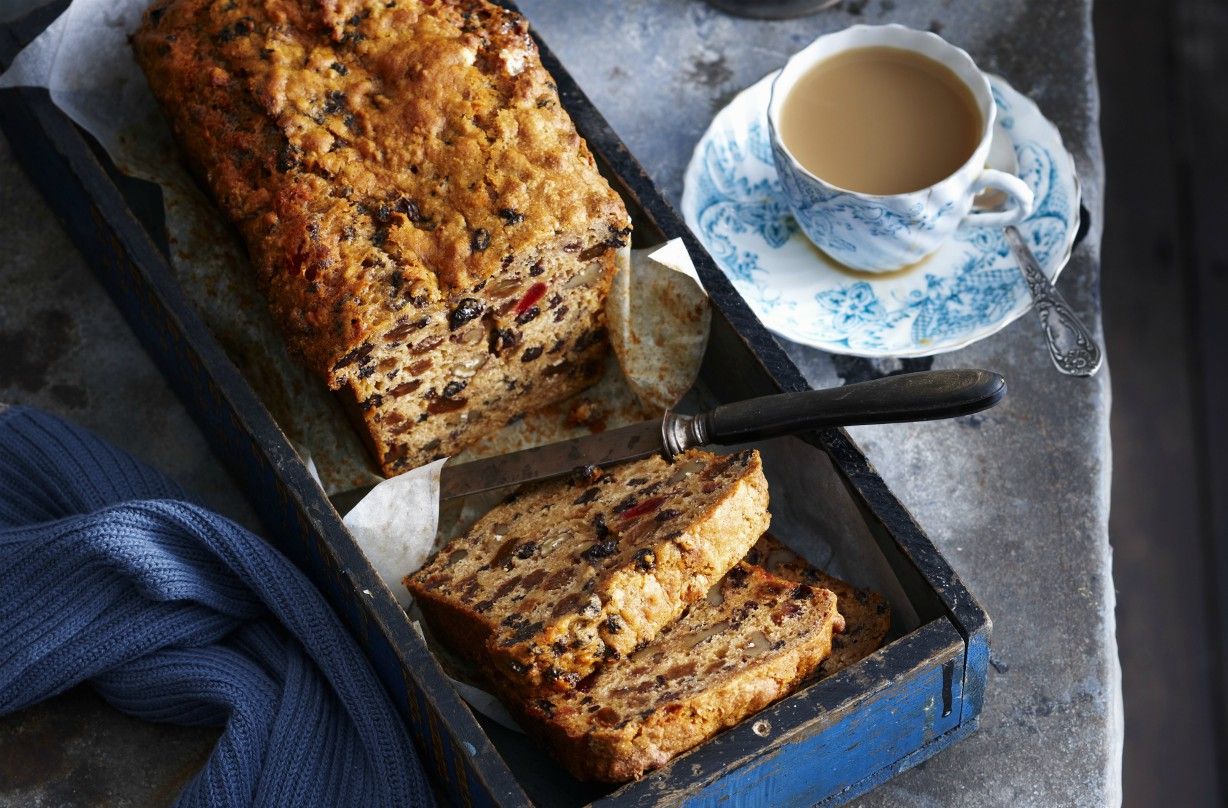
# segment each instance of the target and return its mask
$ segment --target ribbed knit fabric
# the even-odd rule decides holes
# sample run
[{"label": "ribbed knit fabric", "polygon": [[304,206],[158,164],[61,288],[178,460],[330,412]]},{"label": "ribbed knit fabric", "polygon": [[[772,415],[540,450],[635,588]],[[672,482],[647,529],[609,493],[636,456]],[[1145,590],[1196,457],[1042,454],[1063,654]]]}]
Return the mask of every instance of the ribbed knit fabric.
[{"label": "ribbed knit fabric", "polygon": [[313,586],[287,559],[247,530],[191,502],[173,482],[87,432],[37,410],[14,407],[0,411],[0,715],[11,713],[88,680],[109,703],[129,714],[161,723],[225,726],[222,736],[205,766],[184,789],[177,804],[188,806],[432,806],[430,791],[403,724],[359,648]]}]

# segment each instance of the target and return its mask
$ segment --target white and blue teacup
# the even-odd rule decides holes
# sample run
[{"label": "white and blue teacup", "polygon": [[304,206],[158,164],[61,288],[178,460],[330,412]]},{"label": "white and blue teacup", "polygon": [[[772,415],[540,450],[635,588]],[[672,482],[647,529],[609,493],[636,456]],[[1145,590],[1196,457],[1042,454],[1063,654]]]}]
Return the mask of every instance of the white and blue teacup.
[{"label": "white and blue teacup", "polygon": [[[913,30],[899,25],[872,26],[860,25],[821,37],[789,59],[773,83],[768,119],[774,162],[794,216],[804,233],[818,248],[846,267],[871,272],[886,272],[912,265],[937,250],[962,224],[999,227],[1020,222],[1032,212],[1033,192],[1019,177],[985,167],[991,146],[996,110],[988,81],[967,53],[931,33]],[[790,152],[779,135],[781,110],[794,84],[816,64],[845,51],[865,47],[888,47],[912,51],[946,66],[969,88],[981,114],[982,132],[977,146],[966,162],[950,176],[926,188],[906,193],[879,195],[856,192],[835,186],[807,170]],[[1008,208],[999,211],[971,212],[974,197],[988,189],[998,189],[1008,197]]]}]

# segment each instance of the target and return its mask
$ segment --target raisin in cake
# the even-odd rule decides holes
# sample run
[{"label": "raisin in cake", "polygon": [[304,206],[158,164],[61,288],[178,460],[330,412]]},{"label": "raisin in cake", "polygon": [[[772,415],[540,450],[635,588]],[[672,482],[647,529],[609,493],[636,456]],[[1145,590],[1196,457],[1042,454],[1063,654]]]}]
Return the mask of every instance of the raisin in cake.
[{"label": "raisin in cake", "polygon": [[689,603],[701,598],[753,545],[768,525],[768,490],[757,451],[750,450],[724,456],[698,451],[687,452],[671,463],[658,456],[584,474],[573,480],[550,481],[526,489],[485,515],[467,534],[446,545],[424,568],[405,580],[436,636],[470,659],[491,664],[523,688],[569,689],[601,663],[630,654],[676,618]]},{"label": "raisin in cake", "polygon": [[882,595],[857,588],[818,569],[784,545],[770,533],[764,535],[749,552],[746,560],[763,567],[773,574],[792,581],[805,583],[830,590],[837,596],[839,610],[845,621],[845,628],[833,638],[831,656],[823,662],[818,671],[819,676],[827,676],[859,661],[881,647],[890,627],[891,616],[889,604]]},{"label": "raisin in cake", "polygon": [[743,561],[646,647],[582,680],[573,692],[545,693],[525,700],[512,690],[503,696],[526,730],[541,739],[568,769],[579,779],[618,782],[636,778],[786,695],[819,665],[830,652],[834,630],[841,626],[835,595],[826,589],[783,579]]},{"label": "raisin in cake", "polygon": [[193,168],[246,241],[261,286],[291,348],[351,402],[385,474],[397,473],[457,450],[527,410],[562,399],[597,379],[606,345],[603,306],[619,251],[631,232],[625,206],[597,171],[593,157],[564,110],[521,16],[481,0],[156,0],[132,40],[136,56]]}]

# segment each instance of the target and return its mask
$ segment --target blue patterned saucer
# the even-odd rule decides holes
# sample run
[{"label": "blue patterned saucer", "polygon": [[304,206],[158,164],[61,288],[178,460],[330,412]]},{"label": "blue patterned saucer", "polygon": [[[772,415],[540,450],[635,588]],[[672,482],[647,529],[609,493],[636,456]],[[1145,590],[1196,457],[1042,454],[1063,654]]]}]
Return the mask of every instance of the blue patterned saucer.
[{"label": "blue patterned saucer", "polygon": [[[790,340],[835,353],[863,356],[915,357],[955,350],[994,333],[1025,313],[1031,305],[1031,296],[1000,229],[964,226],[937,252],[913,267],[892,274],[866,274],[839,267],[814,247],[798,229],[783,198],[768,139],[766,117],[773,73],[738,95],[715,118],[697,146],[685,175],[682,211],[686,221],[767,328]],[[989,79],[998,110],[999,135],[1004,131],[1013,145],[1020,175],[1035,191],[1035,212],[1019,226],[1048,277],[1055,278],[1067,262],[1078,229],[1080,194],[1074,164],[1057,131],[1031,100],[1014,90],[1003,79],[990,75]]]}]

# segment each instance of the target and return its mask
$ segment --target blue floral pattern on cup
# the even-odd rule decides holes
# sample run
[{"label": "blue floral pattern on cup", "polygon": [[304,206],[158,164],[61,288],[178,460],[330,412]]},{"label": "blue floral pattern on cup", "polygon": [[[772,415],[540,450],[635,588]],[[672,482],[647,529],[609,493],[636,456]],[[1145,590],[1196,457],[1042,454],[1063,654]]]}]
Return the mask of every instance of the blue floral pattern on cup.
[{"label": "blue floral pattern on cup", "polygon": [[[873,275],[840,269],[809,242],[792,216],[774,164],[766,117],[771,75],[739,96],[719,114],[697,147],[686,177],[682,211],[691,227],[765,325],[788,339],[835,352],[872,356],[918,356],[954,349],[998,330],[1027,310],[1031,298],[999,228],[961,226],[952,239],[921,265],[899,274]],[[1048,274],[1054,278],[1065,263],[1077,228],[1079,195],[1073,163],[1057,132],[1032,103],[999,78],[989,77],[1000,124],[1013,140],[1020,177],[1035,191],[1034,213],[1019,226]],[[911,226],[907,212],[865,210],[856,219],[872,231]],[[835,243],[846,236],[836,227],[823,235]],[[826,201],[815,199],[816,216]]]},{"label": "blue floral pattern on cup", "polygon": [[[882,201],[857,196],[827,188],[794,172],[779,172],[782,194],[795,200],[792,211],[801,228],[815,244],[829,254],[847,262],[857,257],[876,263],[891,263],[899,259],[897,249],[875,250],[884,240],[921,241],[920,235],[936,231],[947,231],[956,227],[967,211],[950,199],[935,204],[905,199]],[[769,144],[777,166],[788,164],[789,159],[777,142]]]}]

